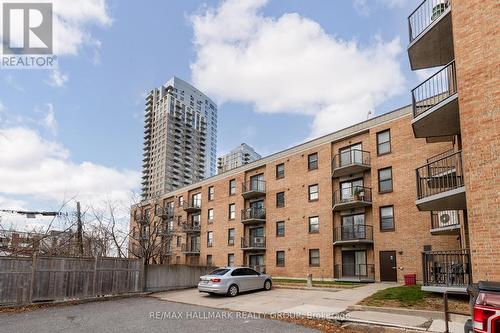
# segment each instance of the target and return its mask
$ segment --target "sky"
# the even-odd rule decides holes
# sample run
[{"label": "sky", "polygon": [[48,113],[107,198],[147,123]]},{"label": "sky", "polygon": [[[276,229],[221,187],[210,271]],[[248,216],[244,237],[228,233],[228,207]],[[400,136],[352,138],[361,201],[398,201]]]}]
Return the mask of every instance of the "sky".
[{"label": "sky", "polygon": [[129,202],[131,192],[139,190],[142,155],[144,96],[147,91],[164,83],[174,75],[193,84],[218,103],[218,156],[244,142],[264,156],[366,119],[370,110],[373,117],[410,103],[410,91],[427,73],[410,72],[406,50],[408,42],[407,17],[418,5],[418,0],[223,0],[205,1],[183,0],[54,0],[54,51],[58,58],[58,68],[49,70],[0,70],[0,209],[58,209],[62,202],[72,199],[88,203],[112,200]]}]

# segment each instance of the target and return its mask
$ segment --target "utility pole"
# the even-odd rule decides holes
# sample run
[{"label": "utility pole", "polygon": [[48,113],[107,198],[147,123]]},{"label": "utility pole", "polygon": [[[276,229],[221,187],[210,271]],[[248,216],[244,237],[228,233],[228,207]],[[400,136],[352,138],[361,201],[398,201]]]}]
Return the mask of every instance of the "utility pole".
[{"label": "utility pole", "polygon": [[83,243],[82,226],[81,215],[80,202],[77,202],[77,238],[79,253],[80,256],[83,256]]}]

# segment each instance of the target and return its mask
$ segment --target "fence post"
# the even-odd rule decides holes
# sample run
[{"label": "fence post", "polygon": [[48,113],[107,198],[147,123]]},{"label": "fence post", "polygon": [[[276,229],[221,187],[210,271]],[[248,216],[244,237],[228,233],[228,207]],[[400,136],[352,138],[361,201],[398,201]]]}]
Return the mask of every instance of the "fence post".
[{"label": "fence post", "polygon": [[93,280],[92,293],[92,297],[96,297],[97,295],[96,296],[97,289],[96,291],[97,275],[98,261],[98,257],[96,254],[94,264]]},{"label": "fence post", "polygon": [[37,256],[36,252],[34,252],[32,258],[32,266],[30,284],[28,299],[28,303],[32,303],[34,291],[35,279],[36,270],[37,260]]}]

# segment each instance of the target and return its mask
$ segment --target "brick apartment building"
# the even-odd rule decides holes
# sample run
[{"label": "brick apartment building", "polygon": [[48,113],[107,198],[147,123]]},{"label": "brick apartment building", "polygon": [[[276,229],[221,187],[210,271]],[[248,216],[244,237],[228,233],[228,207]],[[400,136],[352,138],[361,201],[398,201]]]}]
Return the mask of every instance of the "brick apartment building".
[{"label": "brick apartment building", "polygon": [[171,192],[132,208],[131,228],[140,229],[137,221],[163,220],[165,227],[161,235],[168,234],[169,245],[164,255],[171,264],[248,265],[276,276],[303,277],[312,272],[313,277],[355,281],[403,281],[404,274],[415,274],[429,291],[462,290],[472,281],[500,279],[500,253],[499,164],[497,143],[499,138],[498,75],[499,63],[494,1],[451,2],[426,0],[409,16],[410,40],[408,51],[412,70],[444,65],[441,70],[412,90],[413,104],[388,113]]}]

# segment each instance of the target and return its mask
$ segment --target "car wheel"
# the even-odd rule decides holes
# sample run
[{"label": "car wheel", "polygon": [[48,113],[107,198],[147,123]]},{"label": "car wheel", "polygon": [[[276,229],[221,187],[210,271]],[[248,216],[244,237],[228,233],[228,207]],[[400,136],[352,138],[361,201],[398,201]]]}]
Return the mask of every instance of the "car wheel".
[{"label": "car wheel", "polygon": [[272,282],[270,280],[266,280],[264,284],[264,290],[268,291],[271,290],[272,286]]},{"label": "car wheel", "polygon": [[227,294],[229,295],[227,296],[233,297],[237,296],[239,291],[238,286],[236,284],[232,284],[229,288]]}]

